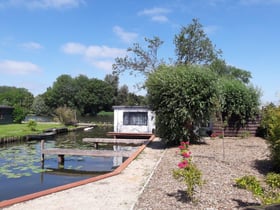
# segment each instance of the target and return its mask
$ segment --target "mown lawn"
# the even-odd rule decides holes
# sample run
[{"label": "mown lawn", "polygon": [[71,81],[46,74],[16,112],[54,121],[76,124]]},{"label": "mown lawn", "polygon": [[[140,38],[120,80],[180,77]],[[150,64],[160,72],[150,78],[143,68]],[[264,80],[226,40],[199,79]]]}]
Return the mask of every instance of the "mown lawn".
[{"label": "mown lawn", "polygon": [[0,138],[5,137],[24,136],[30,134],[32,134],[41,133],[43,130],[51,128],[58,128],[65,127],[65,126],[61,124],[47,123],[37,123],[36,128],[35,126],[36,130],[34,131],[33,131],[27,126],[29,125],[24,123],[22,124],[10,124],[0,125]]}]

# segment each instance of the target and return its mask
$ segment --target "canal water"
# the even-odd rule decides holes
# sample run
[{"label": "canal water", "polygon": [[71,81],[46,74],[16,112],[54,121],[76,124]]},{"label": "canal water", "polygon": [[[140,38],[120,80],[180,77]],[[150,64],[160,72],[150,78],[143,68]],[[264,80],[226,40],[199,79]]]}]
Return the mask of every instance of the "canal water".
[{"label": "canal water", "polygon": [[[58,165],[57,156],[53,156],[49,155],[45,156],[44,166],[40,161],[41,155],[40,141],[35,140],[21,143],[17,143],[0,146],[0,201],[6,200],[58,186],[85,179],[112,171],[113,169],[117,167],[116,162],[113,157],[99,157],[77,156],[65,156],[65,161],[64,166]],[[94,149],[93,145],[89,143],[84,143],[81,139],[88,137],[106,137],[106,132],[112,131],[112,127],[96,127],[91,130],[87,131],[71,132],[64,134],[57,135],[52,139],[45,140],[45,148],[66,148],[89,149]],[[98,149],[112,149],[112,146],[102,146]]]}]

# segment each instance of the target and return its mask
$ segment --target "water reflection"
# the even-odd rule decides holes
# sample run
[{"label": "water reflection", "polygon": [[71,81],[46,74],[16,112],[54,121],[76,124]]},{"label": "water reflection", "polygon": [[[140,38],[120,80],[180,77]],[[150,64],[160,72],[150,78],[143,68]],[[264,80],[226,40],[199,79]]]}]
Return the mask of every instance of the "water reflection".
[{"label": "water reflection", "polygon": [[[41,158],[40,141],[29,141],[29,142],[6,145],[0,147],[0,184],[1,188],[0,193],[0,201],[13,198],[27,194],[62,185],[87,178],[99,175],[113,170],[116,166],[113,157],[100,157],[78,156],[66,156],[64,166],[63,168],[59,167],[56,155],[46,157],[43,168],[40,160]],[[101,128],[97,127],[89,131],[71,132],[65,134],[61,134],[52,139],[46,140],[45,148],[67,148],[90,149],[94,149],[92,144],[83,142],[82,139],[88,137],[106,137],[107,131],[112,131],[112,127],[106,128]],[[113,146],[99,145],[104,149],[112,149]]]}]

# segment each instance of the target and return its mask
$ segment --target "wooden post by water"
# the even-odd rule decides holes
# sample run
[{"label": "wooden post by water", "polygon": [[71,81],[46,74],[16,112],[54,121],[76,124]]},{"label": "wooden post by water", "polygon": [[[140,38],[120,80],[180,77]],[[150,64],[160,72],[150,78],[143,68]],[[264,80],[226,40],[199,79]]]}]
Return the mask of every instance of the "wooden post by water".
[{"label": "wooden post by water", "polygon": [[43,154],[44,146],[44,140],[41,140],[41,162],[44,162],[44,152]]}]

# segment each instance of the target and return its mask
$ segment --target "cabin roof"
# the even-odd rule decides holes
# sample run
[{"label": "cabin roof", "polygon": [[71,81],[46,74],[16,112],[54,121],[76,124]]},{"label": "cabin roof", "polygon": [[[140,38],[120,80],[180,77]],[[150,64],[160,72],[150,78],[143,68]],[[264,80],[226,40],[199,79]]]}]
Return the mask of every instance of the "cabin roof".
[{"label": "cabin roof", "polygon": [[147,110],[150,109],[149,106],[128,106],[122,105],[124,106],[113,106],[114,111],[116,109],[127,109],[132,110],[143,109]]},{"label": "cabin roof", "polygon": [[0,105],[0,109],[4,108],[5,109],[13,109],[13,107],[5,105]]}]

